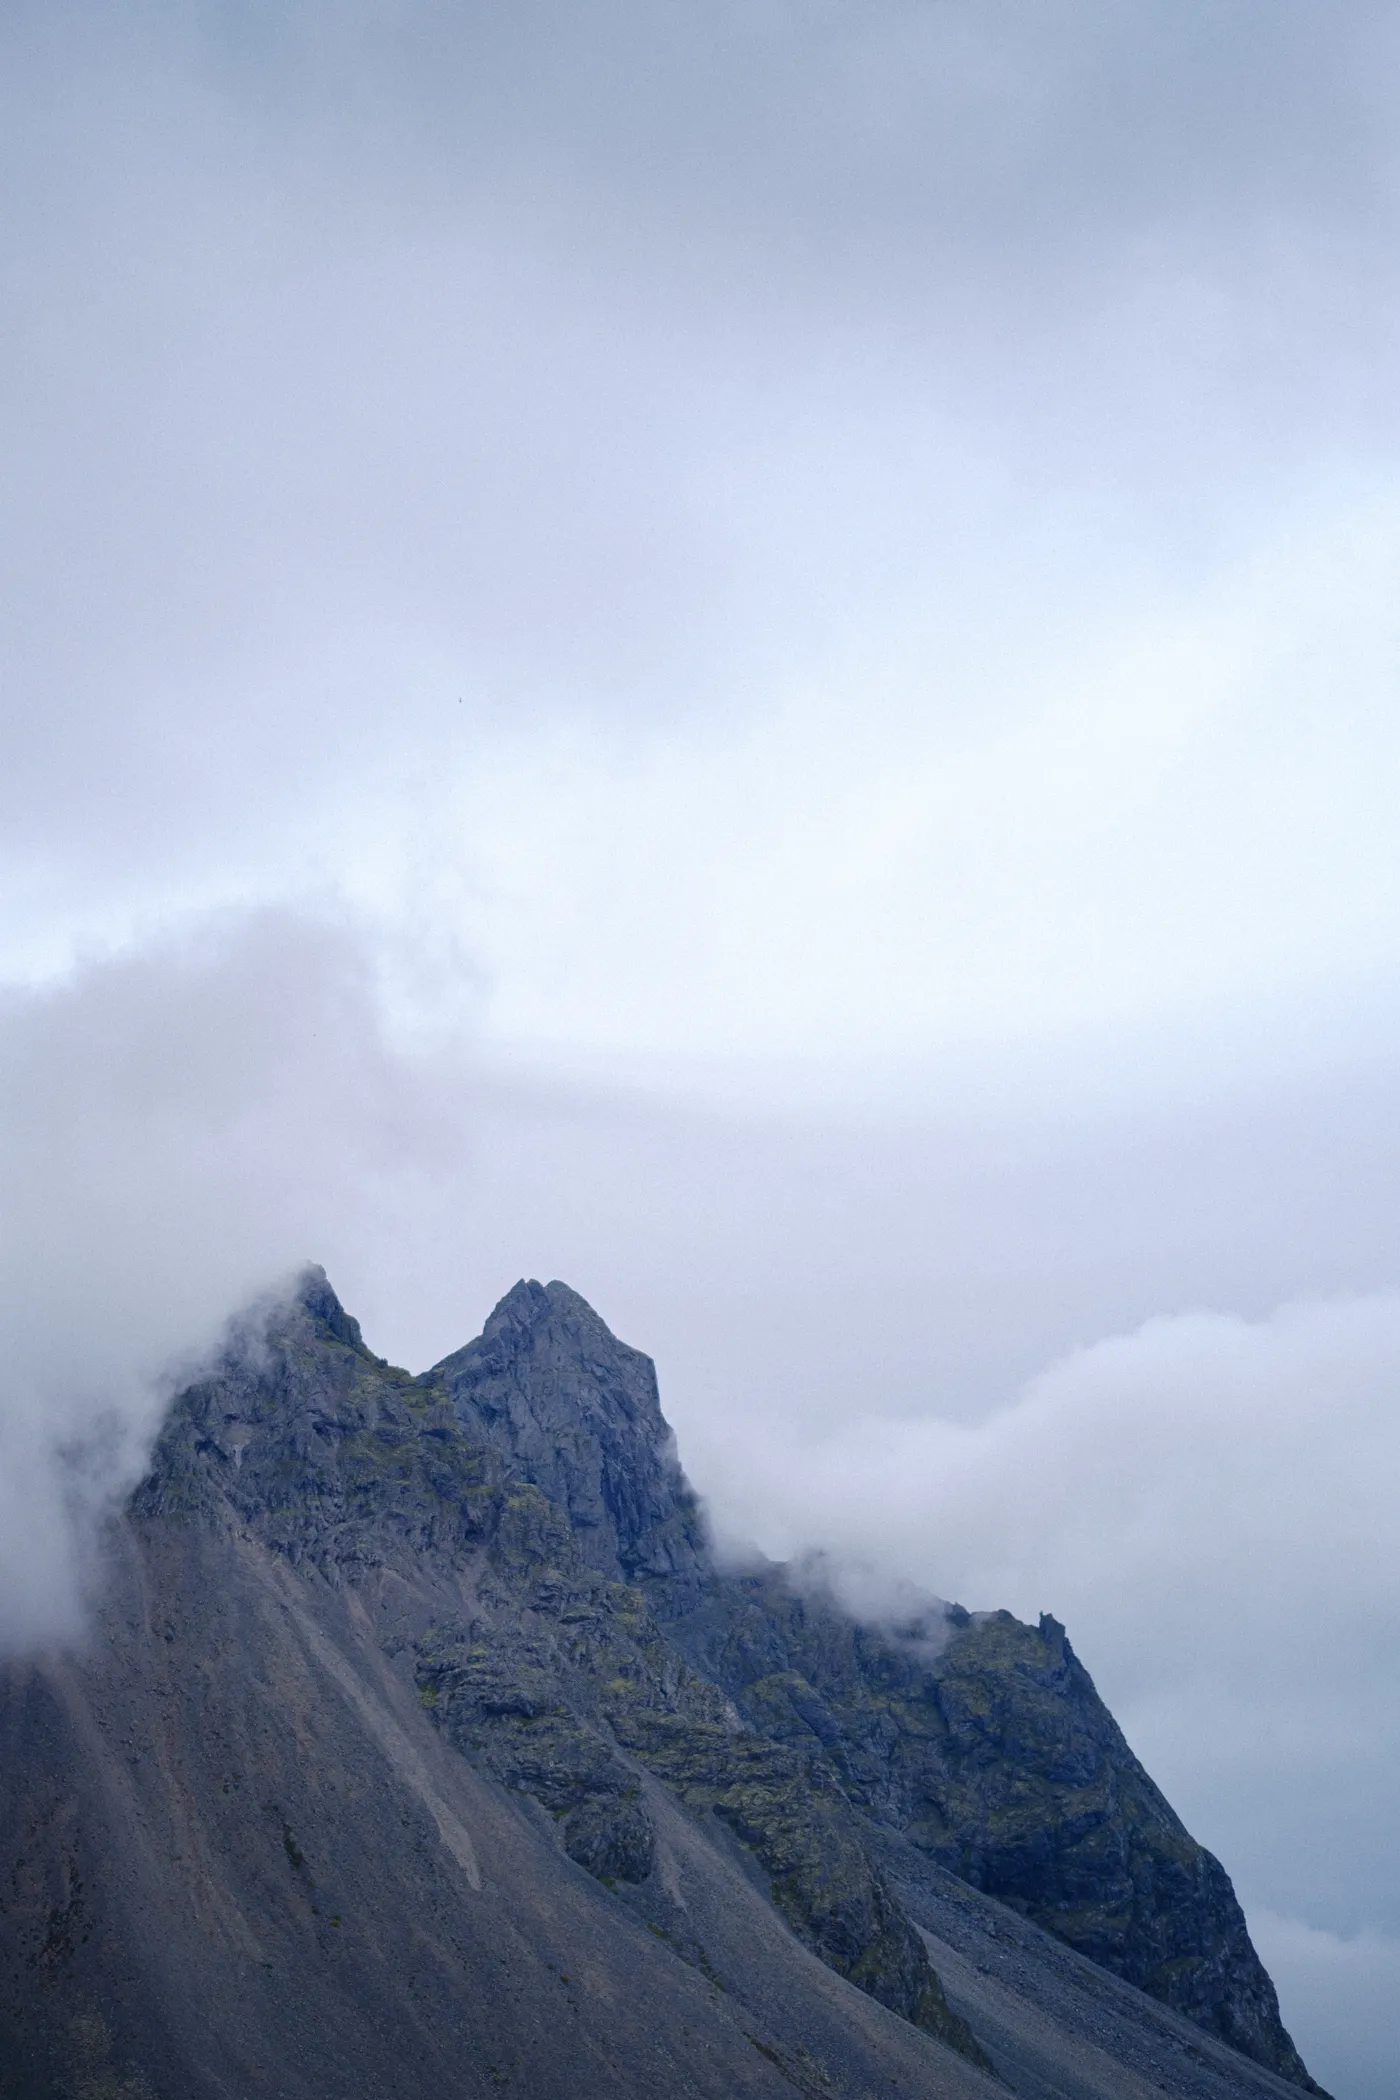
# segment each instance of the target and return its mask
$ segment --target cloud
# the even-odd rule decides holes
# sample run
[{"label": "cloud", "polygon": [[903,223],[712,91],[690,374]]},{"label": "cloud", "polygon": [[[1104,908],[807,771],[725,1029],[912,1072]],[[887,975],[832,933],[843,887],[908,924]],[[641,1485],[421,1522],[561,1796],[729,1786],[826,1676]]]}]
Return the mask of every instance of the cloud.
[{"label": "cloud", "polygon": [[1394,2009],[1400,1998],[1400,1938],[1367,1931],[1345,1934],[1322,1931],[1294,1919],[1250,1904],[1251,1929],[1260,1952],[1286,2003],[1295,2009],[1292,2018],[1309,2033],[1310,2062],[1342,2100],[1390,2100],[1395,2078]]},{"label": "cloud", "polygon": [[[655,770],[667,826],[678,779],[790,778],[767,859],[741,834],[736,865],[777,921],[759,968],[779,980],[792,920],[831,902],[812,872],[832,834],[852,833],[835,871],[905,837],[924,916],[986,896],[1008,941],[1022,894],[988,859],[1033,857],[1039,831],[994,820],[977,855],[987,788],[947,758],[937,729],[1038,713],[1023,754],[1083,752],[1098,732],[1058,701],[1109,665],[1126,715],[1150,708],[1154,666],[1192,690],[1241,648],[1194,596],[1203,576],[1256,604],[1247,650],[1319,572],[1366,578],[1365,605],[1346,602],[1285,644],[1335,670],[1337,630],[1358,618],[1388,663],[1395,431],[1383,424],[1395,313],[1393,145],[1376,85],[1393,61],[1387,11],[1363,5],[1324,30],[1296,6],[817,7],[731,6],[700,17],[633,0],[580,9],[174,7],[110,19],[81,4],[6,16],[7,179],[22,203],[0,236],[11,304],[0,562],[8,602],[4,830],[25,968],[71,961],[75,937],[126,938],[153,901],[234,904],[353,882],[446,775],[461,895],[528,890],[535,868],[474,855],[475,813],[582,738],[572,824],[601,796],[624,825],[653,777],[618,782],[598,724],[675,731]],[[836,888],[836,946],[889,901]],[[1201,887],[1230,874],[1228,832],[1207,809]],[[1051,879],[1044,916],[1094,921],[1080,887]],[[895,1032],[910,1022],[889,981],[905,928],[874,949]],[[712,877],[694,825],[685,866],[663,860],[666,886]],[[990,737],[989,768],[1014,784],[1019,758]],[[976,916],[951,971],[975,976]],[[600,1033],[575,1003],[545,1024]],[[530,984],[502,1026],[535,1025]],[[1280,507],[1297,528],[1293,561],[1278,549]],[[694,913],[658,943],[704,938]],[[648,927],[623,923],[614,942],[648,946]],[[1250,794],[1229,768],[1231,811]]]},{"label": "cloud", "polygon": [[367,950],[347,926],[270,913],[217,924],[90,967],[44,992],[11,993],[0,1007],[0,1178],[7,1194],[0,1250],[0,1598],[0,1642],[14,1644],[74,1633],[80,1625],[81,1541],[65,1504],[82,1484],[54,1455],[86,1444],[85,1481],[99,1499],[134,1479],[175,1376],[217,1338],[227,1317],[316,1255],[335,1263],[350,1294],[391,1248],[406,1214],[432,1220],[434,1191],[462,1167],[468,1106],[386,1042]]},{"label": "cloud", "polygon": [[1262,1321],[1201,1312],[1161,1318],[1068,1355],[981,1422],[881,1417],[878,1352],[872,1352],[870,1387],[850,1394],[848,1419],[802,1436],[750,1419],[742,1437],[711,1435],[691,1463],[727,1527],[781,1553],[822,1545],[885,1577],[912,1578],[967,1605],[1057,1614],[1137,1749],[1176,1806],[1261,1903],[1330,1924],[1400,1931],[1392,1780],[1400,1739],[1400,1568],[1392,1517],[1400,1482],[1400,1295],[1289,1305]]},{"label": "cloud", "polygon": [[699,17],[636,1],[590,8],[191,8],[151,7],[117,22],[78,5],[6,17],[7,171],[23,204],[0,232],[15,327],[5,349],[0,581],[14,613],[1,646],[7,970],[41,974],[170,913],[344,893],[382,917],[435,916],[488,965],[487,1023],[502,1040],[606,1057],[836,1060],[849,1087],[860,1067],[1280,994],[1346,972],[1393,972],[1395,429],[1382,428],[1396,309],[1391,155],[1374,84],[1393,60],[1385,11],[1361,6],[1323,33],[1299,7],[737,7]]}]

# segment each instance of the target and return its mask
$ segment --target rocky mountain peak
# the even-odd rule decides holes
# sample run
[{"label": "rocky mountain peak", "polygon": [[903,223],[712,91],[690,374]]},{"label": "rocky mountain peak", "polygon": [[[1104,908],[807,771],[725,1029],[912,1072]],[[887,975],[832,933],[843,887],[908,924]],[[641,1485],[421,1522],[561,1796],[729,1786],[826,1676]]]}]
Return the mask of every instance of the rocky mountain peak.
[{"label": "rocky mountain peak", "polygon": [[676,1457],[674,1437],[662,1413],[652,1359],[619,1341],[582,1297],[560,1281],[520,1280],[495,1307],[480,1336],[436,1366],[463,1432],[473,1441],[496,1449],[514,1475],[530,1480],[568,1515],[584,1558],[603,1573],[624,1579],[703,1577],[710,1563],[698,1505]]},{"label": "rocky mountain peak", "polygon": [[[1191,1838],[1131,1751],[1054,1618],[1026,1627],[1004,1611],[936,1610],[938,1641],[852,1619],[829,1588],[779,1566],[716,1568],[659,1401],[655,1370],[564,1283],[521,1280],[499,1302],[478,1338],[417,1378],[372,1354],[320,1268],[307,1268],[291,1295],[236,1322],[226,1352],[175,1401],[123,1534],[141,1600],[113,1635],[136,1702],[125,1742],[161,1718],[144,1690],[186,1607],[192,1614],[186,1669],[202,1755],[223,1756],[203,1709],[210,1682],[253,1702],[257,1745],[284,1733],[262,1654],[268,1624],[290,1616],[343,1692],[350,1651],[359,1656],[349,1709],[362,1718],[387,1689],[408,1696],[394,1727],[417,1731],[408,1770],[450,1753],[530,1810],[526,1828],[707,1978],[716,1973],[733,1901],[691,1909],[676,1893],[681,1853],[770,1902],[795,1942],[980,2078],[979,2019],[998,2062],[1021,2046],[979,1995],[988,1968],[975,1906],[999,1960],[1003,1930],[1021,1933],[1043,1980],[1074,1956],[1100,1978],[1134,1993],[1122,2059],[1161,2072],[1157,2018],[1190,2022],[1175,2038],[1191,2074],[1164,2087],[1188,2100],[1316,2090],[1290,2040],[1224,1868]],[[361,1829],[332,1842],[326,1804],[303,1802],[286,1773],[251,1795],[294,1875],[322,1823],[326,1858],[356,1855]],[[946,1996],[920,1932],[936,1932],[977,2020]],[[384,1875],[418,1874],[418,1849],[398,1857],[399,1816],[386,1826]],[[252,1782],[221,1768],[208,1793],[220,1817]],[[243,1614],[236,1632],[203,1623],[227,1589]],[[863,2075],[841,2085],[791,2081],[814,2096],[876,2091]],[[1037,2072],[1010,2088],[1035,2100],[1070,2088]],[[37,1961],[55,1929],[40,1905],[27,1946]],[[974,1969],[957,1971],[953,1937],[972,1931]],[[72,2083],[23,2091],[18,2100],[62,2100]],[[53,1759],[37,1737],[31,1768],[40,1787]],[[1082,2089],[1086,2100],[1119,2100],[1112,2080]],[[322,2100],[325,2083],[293,2089],[299,2100]]]},{"label": "rocky mountain peak", "polygon": [[370,1354],[364,1343],[359,1322],[345,1311],[322,1266],[309,1263],[298,1276],[292,1308],[303,1311],[323,1334],[366,1355]]}]

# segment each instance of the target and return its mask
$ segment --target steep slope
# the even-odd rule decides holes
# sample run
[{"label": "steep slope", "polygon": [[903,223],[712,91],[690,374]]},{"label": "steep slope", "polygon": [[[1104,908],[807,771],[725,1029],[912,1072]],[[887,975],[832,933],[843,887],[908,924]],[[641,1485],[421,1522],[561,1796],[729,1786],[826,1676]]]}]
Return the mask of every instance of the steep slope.
[{"label": "steep slope", "polygon": [[2,2089],[9,2100],[226,2100],[264,2093],[286,2100],[421,2100],[422,2094],[779,2096],[811,2061],[833,2093],[930,2091],[979,2100],[991,2090],[978,2072],[837,1978],[796,1944],[741,1876],[670,1828],[667,1803],[654,1811],[658,1864],[690,1911],[734,1921],[734,1931],[706,1933],[710,1974],[679,1959],[434,1732],[364,1622],[397,1586],[386,1571],[352,1594],[288,1567],[254,1541],[164,1522],[134,1526],[123,1542],[100,1661],[43,1664],[10,1679],[4,1713]]},{"label": "steep slope", "polygon": [[1139,1764],[1054,1619],[1029,1628],[1007,1614],[954,1614],[933,1654],[927,1622],[879,1634],[856,1626],[820,1591],[793,1592],[782,1570],[720,1585],[704,1607],[672,1630],[732,1694],[749,1723],[780,1742],[820,1742],[848,1797],[930,1860],[1015,1908],[1090,1958],[1137,1985],[1279,2074],[1306,2084],[1307,2075],[1280,2022],[1276,1994],[1250,1939],[1226,1872],[1189,1834]]},{"label": "steep slope", "polygon": [[[1194,1883],[1162,1893],[1137,1863],[1162,1849],[1144,1801],[1177,1845],[1192,1843],[1137,1769],[1062,1641],[1000,1619],[963,1623],[931,1659],[913,1631],[871,1633],[772,1570],[739,1580],[717,1574],[661,1415],[652,1370],[564,1286],[518,1285],[470,1347],[418,1380],[374,1359],[319,1272],[308,1272],[297,1302],[242,1338],[174,1407],[148,1478],[111,1534],[107,1590],[87,1649],[10,1666],[0,1679],[0,2091],[21,2100],[203,2100],[264,2092],[298,2100],[493,2093],[991,2095],[985,2060],[1026,2100],[1153,2089],[1204,2100],[1297,2090],[1045,1935],[1084,1936],[1082,1896],[1122,1858],[1130,1897],[1105,1877],[1099,1907],[1122,1926],[1086,1949],[1120,1970],[1154,1931],[1215,1967],[1231,2018],[1252,2004],[1266,2045],[1272,1991]],[[940,1860],[1018,1902],[1019,1919],[942,1870]],[[1086,1813],[1124,1841],[1085,1850]]]},{"label": "steep slope", "polygon": [[[671,1452],[649,1360],[615,1341],[588,1306],[563,1285],[520,1284],[496,1309],[481,1340],[440,1366],[460,1418],[497,1436],[515,1471],[564,1499],[577,1492],[600,1563],[627,1567],[644,1585],[665,1631],[763,1739],[818,1758],[851,1802],[922,1855],[992,1895],[1285,2078],[1310,2087],[1223,1867],[1191,1838],[1135,1757],[1053,1618],[1029,1629],[1007,1614],[938,1609],[898,1629],[860,1627],[817,1586],[777,1567],[744,1577],[718,1574],[705,1557],[694,1502]],[[571,1442],[554,1442],[540,1471],[537,1455],[549,1437],[549,1416],[511,1441],[519,1416],[496,1397],[538,1390],[575,1425]],[[639,1477],[649,1484],[641,1509],[610,1492],[609,1482]]]}]

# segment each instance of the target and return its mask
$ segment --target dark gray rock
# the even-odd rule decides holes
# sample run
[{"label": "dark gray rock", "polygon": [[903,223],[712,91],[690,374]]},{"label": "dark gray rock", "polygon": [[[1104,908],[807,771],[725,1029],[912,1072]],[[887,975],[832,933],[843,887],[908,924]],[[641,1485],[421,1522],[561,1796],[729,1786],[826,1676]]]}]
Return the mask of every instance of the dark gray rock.
[{"label": "dark gray rock", "polygon": [[583,1552],[599,1566],[642,1582],[673,1638],[729,1692],[750,1724],[776,1740],[816,1745],[853,1802],[966,1880],[1010,1903],[1076,1948],[1288,2079],[1310,2086],[1223,1867],[1191,1838],[1138,1762],[1053,1618],[1027,1630],[1006,1613],[973,1615],[932,1605],[926,1621],[884,1631],[856,1626],[819,1585],[795,1583],[786,1570],[737,1579],[717,1572],[660,1408],[652,1362],[619,1344],[589,1307],[563,1284],[521,1283],[501,1302],[478,1340],[440,1366],[463,1424],[570,1514]]},{"label": "dark gray rock", "polygon": [[668,1627],[674,1638],[727,1689],[751,1724],[780,1741],[818,1743],[854,1804],[922,1855],[1011,1906],[1091,1959],[1148,1992],[1279,2075],[1312,2090],[1312,2083],[1280,2019],[1276,1992],[1255,1951],[1228,1877],[1218,1861],[1194,1841],[1141,1766],[1053,1618],[1031,1629],[1005,1613],[935,1612],[901,1628],[860,1628],[817,1586],[796,1586],[786,1570],[715,1581],[700,1606]]},{"label": "dark gray rock", "polygon": [[661,1413],[655,1370],[651,1359],[617,1341],[591,1307],[564,1284],[521,1281],[497,1304],[480,1337],[436,1366],[466,1438],[502,1453],[515,1475],[532,1481],[567,1515],[584,1559],[614,1577],[666,1579],[689,1591],[709,1566],[698,1504],[679,1465],[672,1435]]},{"label": "dark gray rock", "polygon": [[[374,1358],[320,1271],[309,1271],[296,1302],[232,1338],[224,1359],[173,1406],[149,1475],[111,1532],[109,1583],[87,1651],[8,1666],[0,1682],[0,2090],[17,2100],[365,2100],[438,2094],[611,2095],[991,2095],[984,2056],[1024,2099],[1135,2100],[1153,2090],[1204,2100],[1286,2093],[1305,2081],[1220,1869],[1188,1837],[1124,1745],[1058,1628],[931,1609],[922,1625],[859,1627],[814,1585],[772,1568],[739,1578],[716,1571],[657,1401],[653,1371],[564,1286],[517,1285],[474,1345],[417,1379]],[[1019,1951],[1014,1989],[983,1973],[981,1951],[1004,1963],[1009,1931]],[[1090,2038],[1078,2009],[1096,1987],[1116,1995]]]}]

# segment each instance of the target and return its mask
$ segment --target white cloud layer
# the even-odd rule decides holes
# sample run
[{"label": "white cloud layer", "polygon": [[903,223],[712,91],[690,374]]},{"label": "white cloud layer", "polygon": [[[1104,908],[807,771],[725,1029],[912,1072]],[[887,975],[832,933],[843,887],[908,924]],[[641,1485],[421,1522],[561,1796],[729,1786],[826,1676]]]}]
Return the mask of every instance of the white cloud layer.
[{"label": "white cloud layer", "polygon": [[707,26],[633,0],[589,9],[291,8],[17,9],[4,26],[10,214],[0,245],[14,323],[0,376],[10,408],[0,519],[8,715],[0,792],[12,967],[36,973],[178,911],[346,891],[398,930],[433,919],[475,962],[435,999],[473,999],[502,1045],[568,1056],[776,1060],[843,1072],[1123,1026],[1198,1019],[1233,1001],[1339,1005],[1357,977],[1396,977],[1394,705],[1400,449],[1389,380],[1397,314],[1394,154],[1382,86],[1398,62],[1388,11],[1359,4],[1320,29],[1298,6],[923,8],[720,9]]},{"label": "white cloud layer", "polygon": [[96,966],[57,990],[11,995],[0,1010],[0,1179],[6,1194],[0,1245],[0,1640],[9,1645],[78,1632],[85,1524],[70,1523],[66,1503],[116,1491],[136,1478],[173,1377],[217,1339],[226,1320],[254,1295],[279,1284],[316,1249],[386,1249],[425,1179],[452,1173],[461,1127],[435,1100],[431,1081],[386,1052],[362,949],[340,929],[269,917],[205,928],[201,935]]}]

